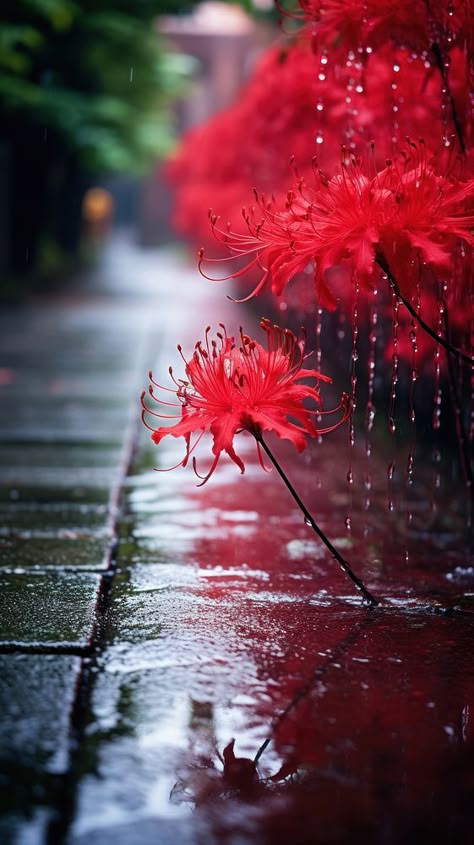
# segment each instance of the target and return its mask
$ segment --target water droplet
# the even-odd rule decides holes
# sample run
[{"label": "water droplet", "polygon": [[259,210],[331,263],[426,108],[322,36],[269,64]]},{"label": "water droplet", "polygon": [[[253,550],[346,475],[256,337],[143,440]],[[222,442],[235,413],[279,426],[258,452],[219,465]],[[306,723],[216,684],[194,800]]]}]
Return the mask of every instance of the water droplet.
[{"label": "water droplet", "polygon": [[304,518],[304,523],[309,526],[312,526],[312,522],[310,518],[306,516]]}]

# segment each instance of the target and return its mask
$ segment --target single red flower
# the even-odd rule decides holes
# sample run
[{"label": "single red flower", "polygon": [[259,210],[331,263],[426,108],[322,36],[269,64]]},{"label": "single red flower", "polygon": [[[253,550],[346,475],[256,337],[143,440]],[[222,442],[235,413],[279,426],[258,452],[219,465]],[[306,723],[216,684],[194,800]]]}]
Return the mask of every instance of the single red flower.
[{"label": "single red flower", "polygon": [[[216,340],[209,338],[210,328],[206,330],[204,344],[199,340],[189,361],[177,346],[185,365],[186,379],[175,379],[171,367],[170,373],[175,388],[164,388],[150,377],[149,396],[158,403],[175,406],[180,409],[177,422],[172,425],[154,428],[147,423],[147,415],[167,418],[146,406],[145,391],[141,396],[144,423],[152,432],[151,438],[158,445],[165,436],[184,437],[186,445],[185,457],[177,464],[184,466],[205,432],[210,432],[213,438],[212,452],[214,456],[211,467],[201,483],[205,483],[215,470],[222,452],[226,452],[243,473],[244,463],[234,450],[233,441],[235,434],[246,431],[254,435],[258,441],[264,431],[272,431],[282,438],[290,440],[300,452],[306,447],[306,436],[312,437],[333,430],[349,415],[349,402],[347,396],[343,393],[338,409],[343,409],[342,419],[325,429],[317,428],[313,418],[321,413],[321,400],[317,388],[318,381],[330,382],[329,378],[312,369],[304,369],[305,353],[305,341],[303,331],[298,338],[289,330],[273,325],[263,318],[260,324],[267,337],[267,350],[240,331],[240,345],[227,335],[223,324]],[[178,402],[163,402],[154,394],[154,387],[173,392]],[[307,399],[315,403],[315,410],[308,410],[303,403]],[[191,445],[191,435],[199,431],[196,441]],[[300,381],[304,379],[312,379],[314,387]]]},{"label": "single red flower", "polygon": [[[474,179],[463,181],[438,170],[429,160],[422,143],[413,145],[395,161],[388,161],[386,167],[377,172],[373,157],[362,163],[343,149],[340,171],[330,178],[315,169],[313,187],[302,178],[287,194],[284,201],[277,197],[269,201],[262,195],[255,192],[255,205],[243,214],[248,232],[244,234],[219,228],[217,216],[211,216],[211,225],[217,238],[235,255],[248,258],[246,265],[231,275],[238,276],[258,264],[263,271],[260,280],[250,297],[257,293],[270,279],[273,294],[280,295],[294,274],[314,264],[316,300],[325,308],[335,308],[336,301],[327,282],[326,271],[348,261],[358,282],[366,288],[374,287],[374,262],[382,255],[400,284],[400,290],[406,295],[413,280],[409,275],[425,264],[446,272],[454,249],[459,242],[474,246],[472,202],[474,198]],[[200,267],[202,272],[204,257],[201,250]]]}]

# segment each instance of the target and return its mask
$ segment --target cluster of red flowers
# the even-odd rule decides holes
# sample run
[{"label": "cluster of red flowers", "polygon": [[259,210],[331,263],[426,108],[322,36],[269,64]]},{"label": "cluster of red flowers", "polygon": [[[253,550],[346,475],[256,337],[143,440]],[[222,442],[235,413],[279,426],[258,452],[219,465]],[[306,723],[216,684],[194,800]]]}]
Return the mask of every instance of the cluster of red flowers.
[{"label": "cluster of red flowers", "polygon": [[[472,272],[470,258],[474,244],[474,189],[472,143],[472,114],[474,5],[463,0],[389,0],[297,0],[300,10],[281,13],[304,21],[302,28],[283,46],[266,51],[236,105],[188,133],[167,166],[167,175],[176,192],[175,224],[180,234],[207,243],[199,250],[201,274],[211,278],[208,261],[238,262],[224,278],[251,276],[244,301],[265,290],[280,298],[295,277],[313,277],[313,297],[318,309],[345,308],[353,317],[352,400],[341,394],[339,422],[324,428],[319,425],[323,412],[317,384],[330,379],[305,366],[304,338],[262,319],[260,324],[267,337],[266,349],[241,331],[238,340],[227,335],[224,325],[212,340],[209,327],[188,360],[179,346],[186,378],[175,378],[170,367],[172,386],[166,388],[154,380],[142,397],[143,420],[157,446],[165,437],[185,438],[185,454],[177,466],[192,464],[203,485],[214,472],[223,452],[244,472],[244,462],[234,449],[235,435],[245,432],[254,436],[260,463],[264,470],[263,452],[274,466],[309,524],[370,606],[378,602],[314,521],[263,439],[268,431],[288,440],[301,452],[309,438],[332,430],[349,416],[356,398],[357,322],[360,313],[370,314],[370,354],[375,358],[373,294],[382,282],[385,297],[380,314],[393,307],[392,347],[384,351],[392,358],[391,403],[393,407],[400,355],[411,361],[411,398],[417,371],[429,345],[435,350],[435,374],[439,378],[441,345],[445,348],[463,472],[470,489],[474,483],[461,404],[462,362],[472,363]],[[212,436],[212,461],[207,473],[199,476],[194,453],[205,433]],[[208,256],[209,240],[225,248],[226,256]],[[224,753],[224,767],[235,762],[231,743]],[[175,415],[162,415],[153,403],[175,409]],[[370,308],[359,309],[357,296],[370,298]],[[163,400],[154,390],[165,391],[172,401]],[[205,222],[204,203],[209,209],[210,226]],[[154,420],[169,421],[155,428]]]},{"label": "cluster of red flowers", "polygon": [[[443,136],[447,146],[453,148],[452,128],[440,103],[441,82],[438,72],[425,59],[388,44],[377,52],[363,53],[364,62],[353,54],[340,66],[322,49],[314,52],[306,33],[284,46],[269,49],[262,58],[236,104],[188,132],[167,164],[166,173],[175,195],[174,224],[180,235],[209,246],[210,234],[205,208],[212,208],[234,227],[240,222],[242,206],[247,206],[254,186],[261,192],[285,194],[291,177],[290,158],[294,158],[301,174],[310,174],[312,157],[317,154],[319,166],[330,174],[339,165],[341,142],[352,151],[360,150],[374,140],[378,166],[383,167],[386,158],[394,156],[407,137],[422,138],[431,149],[437,149]],[[465,62],[460,48],[451,52],[450,87],[457,115],[464,116],[469,108]]]},{"label": "cluster of red flowers", "polygon": [[[365,297],[385,283],[385,308],[390,309],[393,295],[405,306],[398,314],[398,326],[418,324],[416,342],[398,339],[397,354],[412,359],[414,347],[423,359],[434,340],[450,349],[448,326],[468,361],[472,280],[470,256],[474,243],[474,179],[472,173],[472,94],[474,30],[474,6],[461,0],[399,0],[298,0],[297,8],[281,8],[282,16],[302,20],[302,28],[290,34],[285,44],[266,51],[235,105],[187,134],[167,165],[167,176],[176,193],[175,225],[180,234],[207,244],[200,251],[200,270],[212,278],[208,262],[228,260],[237,264],[224,278],[248,277],[242,300],[266,290],[279,298],[294,278],[312,276],[317,307],[353,309],[354,289]],[[301,378],[323,379],[315,370],[304,370],[302,345],[292,333],[261,322],[269,340],[267,351],[242,333],[239,346],[223,332],[216,341],[197,344],[193,357],[185,363],[186,380],[174,381],[179,420],[173,425],[151,430],[155,444],[168,434],[186,438],[185,465],[205,430],[212,434],[214,458],[207,479],[224,451],[243,470],[242,462],[233,449],[233,436],[240,431],[251,432],[259,443],[263,431],[270,429],[302,449],[317,427],[301,401],[311,398],[320,412],[318,391],[299,382]],[[216,240],[227,251],[216,258]],[[449,313],[444,322],[443,339],[440,315]],[[144,403],[144,415],[156,414]],[[191,433],[200,431],[196,441],[191,445]]]}]

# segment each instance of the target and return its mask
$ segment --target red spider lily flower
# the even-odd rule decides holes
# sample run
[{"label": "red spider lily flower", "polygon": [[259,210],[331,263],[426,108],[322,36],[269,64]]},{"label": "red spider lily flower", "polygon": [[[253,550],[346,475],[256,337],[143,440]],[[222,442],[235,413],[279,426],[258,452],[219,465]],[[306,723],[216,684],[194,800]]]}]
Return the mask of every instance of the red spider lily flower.
[{"label": "red spider lily flower", "polygon": [[[240,331],[240,346],[226,334],[225,326],[220,323],[221,332],[217,332],[217,341],[209,338],[210,328],[206,329],[204,345],[200,340],[196,345],[192,357],[187,361],[178,345],[178,349],[185,365],[186,379],[175,379],[171,367],[169,371],[175,388],[164,388],[151,378],[148,394],[155,402],[161,402],[153,391],[155,387],[174,393],[177,403],[163,402],[166,406],[174,405],[180,411],[177,417],[165,417],[148,407],[145,401],[146,392],[142,393],[143,421],[152,433],[151,438],[158,445],[165,436],[184,437],[186,445],[185,455],[178,465],[186,466],[190,456],[205,432],[210,432],[213,438],[212,452],[214,456],[211,467],[202,482],[206,482],[215,470],[222,452],[226,452],[243,473],[245,464],[233,449],[234,435],[246,431],[257,437],[257,446],[260,462],[263,467],[258,441],[264,431],[271,431],[293,443],[299,452],[306,447],[306,438],[331,431],[347,418],[349,411],[349,399],[344,393],[336,411],[342,410],[342,417],[338,422],[323,429],[316,427],[313,416],[322,414],[320,396],[316,387],[319,381],[330,382],[329,378],[312,369],[306,369],[303,365],[306,358],[304,333],[297,337],[289,330],[273,325],[264,318],[259,324],[267,336],[267,350]],[[179,419],[173,425],[154,428],[147,423],[147,415],[160,418]],[[317,407],[309,411],[303,404],[304,400],[311,400]],[[313,380],[315,387],[301,382],[304,378]],[[199,431],[196,441],[191,445],[191,436]]]},{"label": "red spider lily flower", "polygon": [[[287,194],[284,202],[277,198],[267,201],[263,195],[255,193],[255,206],[243,213],[248,233],[242,234],[219,228],[217,216],[211,216],[211,224],[216,238],[231,250],[231,254],[248,258],[246,265],[231,275],[235,277],[258,265],[262,271],[260,281],[250,295],[257,294],[269,279],[274,295],[280,295],[288,281],[307,266],[315,264],[315,296],[322,307],[334,308],[336,302],[325,277],[327,270],[348,261],[358,282],[367,288],[374,287],[374,262],[383,256],[395,277],[400,276],[400,290],[404,292],[412,283],[406,270],[418,262],[445,271],[455,246],[460,241],[474,246],[472,202],[474,198],[474,179],[462,181],[448,174],[440,174],[430,162],[421,141],[377,173],[373,157],[366,163],[360,162],[343,148],[340,172],[328,179],[321,171],[314,171],[314,187],[309,188],[303,178]],[[204,254],[200,251],[200,269],[203,274]]]},{"label": "red spider lily flower", "polygon": [[429,3],[424,0],[400,0],[395,4],[389,0],[298,0],[300,14],[282,9],[284,16],[304,18],[315,38],[329,48],[341,46],[347,50],[354,50],[367,47],[375,49],[389,41],[416,51],[428,51],[434,42],[449,48],[454,44],[464,47],[472,46],[474,12],[467,0],[439,0]]}]

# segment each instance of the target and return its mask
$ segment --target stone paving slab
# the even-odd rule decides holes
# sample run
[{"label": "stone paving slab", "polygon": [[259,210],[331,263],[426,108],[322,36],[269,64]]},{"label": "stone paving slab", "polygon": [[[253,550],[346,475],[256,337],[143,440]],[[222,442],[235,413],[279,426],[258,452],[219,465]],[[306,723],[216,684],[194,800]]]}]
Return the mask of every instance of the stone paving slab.
[{"label": "stone paving slab", "polygon": [[[69,762],[69,720],[81,663],[81,657],[70,655],[1,654],[0,659],[0,712],[2,716],[0,723],[0,760],[11,760],[26,770],[39,768],[50,774],[61,774],[66,770]],[[3,790],[0,790],[0,805],[3,805]]]},{"label": "stone paving slab", "polygon": [[16,502],[9,504],[1,504],[0,509],[0,536],[16,536],[35,537],[59,535],[74,537],[97,535],[103,534],[107,527],[108,509],[106,505],[79,503],[61,502],[46,504]]},{"label": "stone paving slab", "polygon": [[27,569],[46,570],[52,569],[85,570],[102,570],[106,568],[109,562],[110,538],[81,538],[80,540],[67,538],[12,538],[0,537],[0,569],[14,571]]},{"label": "stone paving slab", "polygon": [[47,807],[56,801],[61,784],[61,775],[68,769],[70,750],[70,720],[81,664],[81,657],[67,655],[2,654],[0,659],[0,842],[4,845],[19,843],[37,844],[45,841],[45,831],[52,812]]},{"label": "stone paving slab", "polygon": [[40,480],[36,478],[36,484],[32,484],[32,476],[27,484],[0,484],[0,509],[8,505],[25,505],[51,506],[57,504],[67,506],[73,504],[89,506],[94,505],[104,510],[109,501],[110,495],[110,487],[92,487],[88,484],[52,487],[46,484],[41,484]]},{"label": "stone paving slab", "polygon": [[30,469],[47,467],[52,468],[116,468],[121,456],[121,449],[114,446],[96,446],[92,444],[88,446],[73,444],[69,446],[54,444],[44,445],[40,447],[35,444],[25,443],[20,446],[15,444],[6,446],[0,445],[0,474],[12,467]]},{"label": "stone paving slab", "polygon": [[[40,442],[51,443],[72,443],[76,442],[91,443],[102,441],[112,444],[120,444],[123,439],[123,432],[128,420],[128,406],[116,408],[108,408],[100,404],[90,403],[75,404],[70,406],[55,407],[53,403],[41,406],[34,403],[28,409],[24,406],[10,413],[6,410],[3,420],[0,416],[0,439],[5,443],[22,441],[36,444]],[[137,414],[139,405],[137,395]]]},{"label": "stone paving slab", "polygon": [[89,645],[93,626],[100,582],[100,575],[90,573],[71,574],[57,573],[37,573],[33,572],[10,574],[0,572],[0,647],[48,647],[52,649],[57,646],[82,649]]},{"label": "stone paving slab", "polygon": [[[26,362],[20,371],[2,366],[3,380],[0,390],[0,395],[11,401],[17,401],[21,395],[26,395],[30,401],[43,399],[47,396],[67,396],[79,400],[83,399],[108,401],[117,397],[118,387],[115,377],[104,380],[103,374],[95,368],[85,375],[78,364],[77,371],[58,372],[50,371],[45,372],[40,368],[34,369]],[[134,388],[136,381],[136,370],[127,362],[120,369],[120,394],[123,396]],[[2,365],[5,363],[2,355]]]},{"label": "stone paving slab", "polygon": [[3,484],[8,485],[14,488],[34,485],[60,488],[68,490],[72,487],[92,487],[110,489],[117,475],[117,467],[59,467],[55,466],[47,467],[10,466],[1,468],[0,473]]}]

